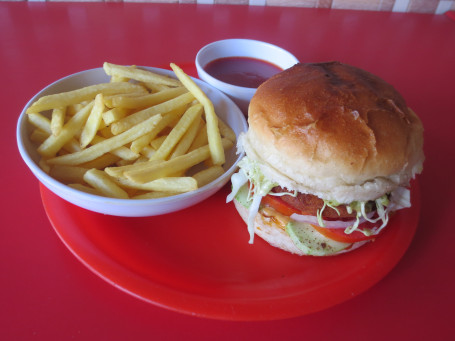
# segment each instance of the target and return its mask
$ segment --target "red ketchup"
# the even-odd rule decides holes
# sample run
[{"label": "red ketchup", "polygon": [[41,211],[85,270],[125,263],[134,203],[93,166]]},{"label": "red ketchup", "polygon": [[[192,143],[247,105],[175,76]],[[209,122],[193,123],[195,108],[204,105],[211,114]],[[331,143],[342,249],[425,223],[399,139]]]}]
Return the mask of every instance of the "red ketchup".
[{"label": "red ketchup", "polygon": [[216,59],[207,64],[204,68],[207,73],[221,81],[234,85],[250,88],[256,88],[266,80],[272,76],[284,70],[275,65],[266,61],[248,57],[226,57],[222,58]]}]

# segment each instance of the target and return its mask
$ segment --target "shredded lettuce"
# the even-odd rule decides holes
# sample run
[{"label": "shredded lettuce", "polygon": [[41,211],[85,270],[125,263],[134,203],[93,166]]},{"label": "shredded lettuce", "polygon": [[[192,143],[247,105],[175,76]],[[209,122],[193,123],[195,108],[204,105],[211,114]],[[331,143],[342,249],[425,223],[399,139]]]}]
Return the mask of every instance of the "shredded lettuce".
[{"label": "shredded lettuce", "polygon": [[410,190],[407,188],[402,187],[398,187],[397,189],[392,192],[390,197],[393,210],[398,210],[404,208],[408,208],[411,206],[410,195]]},{"label": "shredded lettuce", "polygon": [[[258,213],[262,197],[266,196],[270,192],[272,188],[277,186],[277,183],[271,181],[264,176],[257,162],[246,157],[244,157],[238,164],[240,169],[234,178],[232,191],[229,195],[227,199],[228,202],[232,200],[243,185],[245,185],[248,180],[250,180],[247,201],[251,203],[248,214],[247,225],[250,238],[249,243],[252,244],[254,240],[254,222],[255,218]],[[297,195],[296,191],[294,195]]]},{"label": "shredded lettuce", "polygon": [[227,203],[232,201],[235,197],[242,186],[243,186],[248,182],[248,178],[245,172],[241,169],[240,168],[239,172],[235,173],[231,176],[232,191],[231,192],[227,197],[226,201]]},{"label": "shredded lettuce", "polygon": [[[227,196],[227,203],[233,200],[241,188],[249,182],[248,193],[246,200],[249,205],[247,223],[250,238],[248,243],[252,244],[254,240],[254,221],[259,210],[261,201],[263,197],[269,194],[279,196],[288,195],[297,196],[297,191],[276,193],[271,193],[272,188],[278,186],[278,184],[266,178],[262,172],[257,161],[244,157],[239,163],[239,171],[231,177],[232,189],[231,193]],[[410,207],[410,193],[409,189],[403,187],[399,187],[392,192],[384,195],[374,201],[378,217],[372,220],[368,213],[373,202],[367,201],[355,201],[346,206],[348,213],[356,212],[356,216],[355,221],[352,226],[348,226],[344,231],[348,235],[355,231],[359,231],[368,236],[379,233],[387,224],[389,219],[389,212],[404,208]],[[322,227],[325,225],[322,218],[323,211],[328,207],[332,208],[340,215],[337,206],[343,205],[335,200],[324,200],[324,205],[317,213],[318,224]],[[373,223],[382,220],[381,226],[377,230],[365,229],[359,229],[360,221],[361,218]]]},{"label": "shredded lettuce", "polygon": [[[377,217],[378,218],[372,219],[368,216],[368,205],[370,205],[370,201],[355,201],[348,205],[347,206],[347,212],[350,214],[355,211],[356,213],[356,219],[353,225],[346,228],[344,232],[350,234],[357,230],[368,236],[379,233],[387,224],[389,219],[389,213],[403,208],[410,207],[410,193],[409,189],[403,187],[399,187],[390,194],[390,197],[386,194],[373,201],[376,207]],[[329,200],[324,200],[324,205],[317,213],[318,222],[321,227],[325,227],[322,220],[322,214],[325,208],[328,207],[334,208],[340,204]],[[367,222],[376,223],[381,219],[382,223],[380,227],[374,231],[370,229],[359,229],[360,219],[363,217]]]},{"label": "shredded lettuce", "polygon": [[323,206],[320,210],[318,209],[316,213],[318,223],[321,227],[325,227],[325,225],[323,221],[322,214],[326,207],[329,207],[333,209],[337,212],[338,215],[340,215],[340,213],[338,209],[335,207],[340,205],[341,204],[334,200],[323,200],[324,202]]}]

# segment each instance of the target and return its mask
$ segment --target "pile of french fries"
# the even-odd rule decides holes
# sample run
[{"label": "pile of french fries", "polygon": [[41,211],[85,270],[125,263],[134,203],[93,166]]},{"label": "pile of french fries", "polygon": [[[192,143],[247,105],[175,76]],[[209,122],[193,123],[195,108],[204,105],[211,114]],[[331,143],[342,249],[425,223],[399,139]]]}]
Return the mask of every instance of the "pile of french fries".
[{"label": "pile of french fries", "polygon": [[212,181],[224,173],[222,166],[225,162],[225,150],[233,147],[236,137],[231,128],[217,117],[212,102],[193,80],[176,65],[171,63],[176,79],[132,66],[117,65],[105,62],[103,68],[111,82],[92,85],[71,91],[41,97],[26,110],[29,121],[33,127],[30,138],[37,146],[40,157],[39,166],[55,179],[76,189],[101,196],[124,199],[143,199],[164,197],[195,190]]}]

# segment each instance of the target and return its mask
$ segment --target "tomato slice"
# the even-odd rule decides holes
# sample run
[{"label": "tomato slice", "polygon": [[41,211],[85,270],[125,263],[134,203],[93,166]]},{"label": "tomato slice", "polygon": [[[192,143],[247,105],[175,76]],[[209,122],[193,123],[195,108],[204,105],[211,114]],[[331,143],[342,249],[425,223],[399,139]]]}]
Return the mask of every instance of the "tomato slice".
[{"label": "tomato slice", "polygon": [[[317,225],[312,225],[318,232],[330,239],[341,242],[348,243],[352,243],[369,240],[376,238],[376,236],[367,236],[361,232],[356,230],[350,234],[344,233],[344,229],[340,228],[327,228],[321,227]],[[294,213],[296,214],[305,215],[305,212],[300,211],[296,209],[284,201],[278,196],[266,195],[268,196],[263,197],[261,203],[264,205],[269,206],[276,210],[277,212],[286,216],[290,216]],[[365,228],[371,229],[378,226],[382,222],[376,223],[365,222],[360,225],[361,230]]]},{"label": "tomato slice", "polygon": [[[353,243],[363,241],[371,240],[376,238],[378,236],[374,235],[367,236],[361,232],[357,230],[349,234],[345,233],[343,228],[329,228],[321,227],[317,225],[312,225],[317,231],[326,237],[336,241],[347,243]],[[379,225],[379,223],[373,224],[375,223],[365,222],[358,227],[362,229],[368,228],[370,229]]]},{"label": "tomato slice", "polygon": [[290,216],[294,213],[299,214],[303,214],[302,212],[296,209],[295,208],[284,201],[278,196],[277,196],[268,195],[263,197],[261,203],[264,205],[269,206],[275,209],[277,212],[286,216]]}]

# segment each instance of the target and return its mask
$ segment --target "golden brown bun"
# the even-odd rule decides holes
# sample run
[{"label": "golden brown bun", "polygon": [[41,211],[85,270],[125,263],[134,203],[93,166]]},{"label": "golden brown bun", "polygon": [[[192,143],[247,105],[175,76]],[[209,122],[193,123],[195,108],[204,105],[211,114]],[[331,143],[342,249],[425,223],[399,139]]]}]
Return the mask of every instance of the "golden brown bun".
[{"label": "golden brown bun", "polygon": [[310,64],[299,64],[276,75],[261,85],[252,99],[249,108],[249,131],[242,139],[243,147],[249,157],[261,161],[264,173],[283,187],[317,195],[324,199],[335,199],[342,203],[348,203],[354,200],[372,200],[388,192],[400,185],[406,185],[415,174],[421,171],[423,160],[423,130],[421,122],[414,112],[408,108],[402,96],[389,84],[378,77],[358,68],[337,62]]}]

